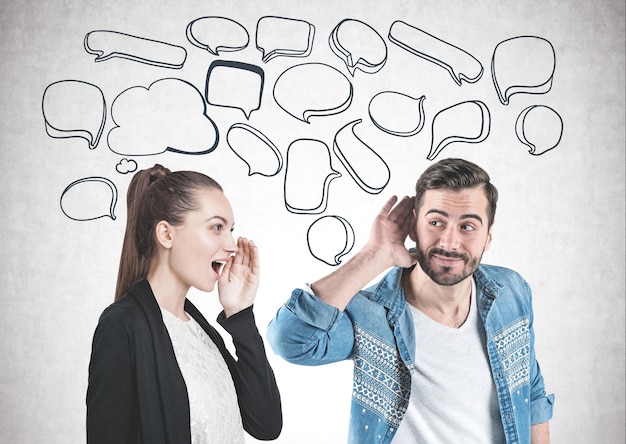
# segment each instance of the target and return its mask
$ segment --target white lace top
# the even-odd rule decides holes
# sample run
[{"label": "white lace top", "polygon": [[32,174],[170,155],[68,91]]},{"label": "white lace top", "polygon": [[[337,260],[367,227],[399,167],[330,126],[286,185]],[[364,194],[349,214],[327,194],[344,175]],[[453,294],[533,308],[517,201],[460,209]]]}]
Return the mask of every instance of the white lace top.
[{"label": "white lace top", "polygon": [[177,361],[187,387],[191,420],[190,425],[192,444],[225,443],[244,444],[243,427],[233,381],[225,361],[216,345],[192,317],[188,315],[190,321],[183,321],[162,308],[163,319],[171,339]]}]

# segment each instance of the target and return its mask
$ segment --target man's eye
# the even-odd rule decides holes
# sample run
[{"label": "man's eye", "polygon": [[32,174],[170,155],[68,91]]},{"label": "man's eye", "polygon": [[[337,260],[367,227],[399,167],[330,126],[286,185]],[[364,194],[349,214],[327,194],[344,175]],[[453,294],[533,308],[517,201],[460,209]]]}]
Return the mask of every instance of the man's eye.
[{"label": "man's eye", "polygon": [[465,224],[464,226],[463,224],[461,228],[465,231],[473,231],[475,230],[474,226],[473,226],[469,224]]},{"label": "man's eye", "polygon": [[439,227],[443,225],[441,221],[434,220],[430,222],[430,225],[434,227]]}]

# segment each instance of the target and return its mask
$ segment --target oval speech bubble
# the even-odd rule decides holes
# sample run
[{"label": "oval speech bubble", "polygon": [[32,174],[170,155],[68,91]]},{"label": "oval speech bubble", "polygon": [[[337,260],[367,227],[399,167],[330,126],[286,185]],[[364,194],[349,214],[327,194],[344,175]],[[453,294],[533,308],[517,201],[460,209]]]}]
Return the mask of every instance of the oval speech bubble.
[{"label": "oval speech bubble", "polygon": [[289,68],[280,75],[275,83],[273,93],[276,103],[289,114],[299,120],[309,123],[310,118],[314,116],[325,116],[337,114],[345,110],[350,106],[353,95],[353,86],[345,75],[336,69],[328,65],[319,63],[306,63]]},{"label": "oval speech bubble", "polygon": [[335,266],[341,264],[341,258],[347,254],[352,250],[355,241],[354,230],[347,220],[339,216],[333,215],[323,216],[315,221],[310,226],[307,232],[307,241],[310,253],[317,259],[331,266]]},{"label": "oval speech bubble", "polygon": [[495,48],[492,59],[492,77],[499,98],[502,104],[507,105],[511,96],[518,93],[537,94],[546,94],[551,88],[556,65],[556,56],[552,44],[544,38],[533,36],[519,36],[500,42]]},{"label": "oval speech bubble", "polygon": [[60,199],[60,205],[63,212],[68,218],[78,221],[87,221],[107,217],[115,221],[116,217],[114,211],[118,196],[117,189],[113,183],[109,179],[102,177],[87,177],[73,182],[65,188]]},{"label": "oval speech bubble", "polygon": [[244,123],[236,123],[230,127],[226,137],[228,145],[237,156],[248,165],[248,175],[251,176],[257,174],[268,177],[276,175],[282,169],[282,155],[278,149],[266,136],[256,129]]},{"label": "oval speech bubble", "polygon": [[206,17],[201,17],[189,23],[186,29],[187,38],[193,45],[206,50],[212,54],[217,55],[221,52],[232,52],[244,49],[249,44],[249,35],[246,29],[242,25],[235,21],[228,18],[215,16],[208,16]]},{"label": "oval speech bubble", "polygon": [[518,117],[516,123],[516,134],[519,140],[524,144],[529,147],[529,153],[533,155],[540,155],[555,148],[560,142],[563,134],[563,122],[559,114],[551,108],[543,105],[533,105],[523,110]]},{"label": "oval speech bubble", "polygon": [[42,103],[42,110],[44,118],[46,131],[49,136],[55,138],[65,138],[78,137],[87,140],[90,149],[94,149],[98,144],[104,128],[106,119],[106,105],[103,93],[97,86],[86,82],[75,80],[64,80],[50,84],[44,92]]},{"label": "oval speech bubble", "polygon": [[415,98],[401,93],[390,91],[385,91],[375,95],[370,101],[368,109],[371,120],[379,129],[390,134],[403,137],[413,136],[422,130],[425,122],[424,105],[425,95],[419,98]]},{"label": "oval speech bubble", "polygon": [[333,30],[329,38],[329,44],[331,49],[345,64],[351,75],[353,76],[357,68],[366,73],[375,73],[382,69],[387,59],[387,47],[383,38],[372,27],[365,23],[354,19],[343,19]]}]

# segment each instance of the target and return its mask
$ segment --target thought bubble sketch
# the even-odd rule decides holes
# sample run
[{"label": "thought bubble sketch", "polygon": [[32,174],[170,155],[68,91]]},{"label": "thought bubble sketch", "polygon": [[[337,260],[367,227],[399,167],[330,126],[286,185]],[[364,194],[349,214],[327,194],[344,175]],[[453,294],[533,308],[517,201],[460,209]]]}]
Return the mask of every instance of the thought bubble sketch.
[{"label": "thought bubble sketch", "polygon": [[120,160],[120,161],[116,166],[116,171],[121,174],[127,174],[136,171],[138,167],[136,161],[132,159],[128,159],[124,158]]},{"label": "thought bubble sketch", "polygon": [[273,16],[264,16],[257,22],[256,35],[256,47],[263,53],[262,60],[265,64],[277,56],[294,57],[306,57],[310,54],[312,50],[315,32],[315,27],[307,21]]},{"label": "thought bubble sketch", "polygon": [[329,37],[329,44],[331,49],[345,64],[351,75],[354,76],[357,69],[370,74],[378,72],[385,65],[387,58],[387,47],[384,40],[377,31],[367,24],[358,20],[352,19],[344,19],[334,28]]},{"label": "thought bubble sketch", "polygon": [[117,202],[118,192],[113,182],[106,178],[102,177],[89,177],[77,180],[68,185],[62,193],[60,200],[61,209],[68,218],[78,221],[86,221],[93,220],[105,217],[109,217],[114,221],[116,218],[114,211]]},{"label": "thought bubble sketch", "polygon": [[556,56],[553,45],[544,38],[533,36],[519,36],[500,42],[496,47],[493,54],[491,68],[494,85],[499,98],[502,104],[508,105],[511,96],[518,93],[535,94],[544,94],[551,90],[556,64]]},{"label": "thought bubble sketch", "polygon": [[472,55],[460,48],[444,41],[418,28],[412,26],[402,21],[398,20],[391,25],[388,37],[390,41],[413,54],[433,63],[447,70],[455,82],[461,87],[462,81],[470,83],[476,83],[482,76],[484,69],[481,63]]},{"label": "thought bubble sketch", "polygon": [[274,84],[273,95],[276,102],[284,111],[307,124],[312,116],[328,116],[343,112],[350,106],[353,96],[353,86],[345,75],[336,69],[328,65],[319,63],[306,63],[289,68],[280,75]]},{"label": "thought bubble sketch", "polygon": [[268,177],[274,176],[281,170],[283,161],[281,153],[275,145],[262,133],[256,129],[244,123],[236,123],[230,127],[226,137],[227,142],[232,151],[248,166],[248,177],[257,174]]},{"label": "thought bubble sketch", "polygon": [[51,84],[45,89],[42,100],[42,110],[47,134],[53,138],[69,138],[76,137],[86,139],[90,149],[94,149],[98,144],[105,126],[107,108],[104,96],[101,89],[93,84],[76,80],[63,80]]},{"label": "thought bubble sketch", "polygon": [[355,240],[354,230],[348,221],[340,216],[332,215],[322,216],[311,224],[307,232],[307,242],[310,253],[317,259],[331,266],[338,266],[341,262],[341,258],[350,252],[354,246]]},{"label": "thought bubble sketch", "polygon": [[356,135],[355,128],[362,120],[358,119],[347,124],[338,131],[335,136],[333,146],[334,152],[348,172],[358,185],[365,191],[371,194],[378,194],[385,188],[390,179],[390,171],[388,166],[382,158]]},{"label": "thought bubble sketch", "polygon": [[466,101],[454,105],[438,112],[435,116],[432,123],[432,141],[430,151],[427,157],[428,160],[434,160],[443,149],[450,144],[459,142],[472,143],[479,143],[483,141],[489,136],[491,120],[489,110],[483,102],[479,101]]},{"label": "thought bubble sketch", "polygon": [[241,50],[247,47],[249,40],[249,35],[246,29],[239,23],[229,18],[214,16],[207,16],[196,19],[189,23],[186,29],[186,34],[190,43],[199,48],[203,49],[216,56],[221,52],[232,52]]},{"label": "thought bubble sketch", "polygon": [[368,111],[371,119],[376,127],[385,132],[396,136],[407,137],[418,134],[423,128],[425,120],[424,105],[425,95],[419,98],[415,98],[398,92],[389,91],[385,91],[377,94],[371,99],[368,107]]},{"label": "thought bubble sketch", "polygon": [[543,105],[533,105],[523,110],[518,117],[516,123],[516,134],[519,140],[524,144],[529,147],[529,153],[533,155],[541,155],[553,149],[560,143],[563,133],[563,122],[561,116],[551,108]]},{"label": "thought bubble sketch", "polygon": [[317,214],[322,213],[326,210],[328,198],[328,191],[331,181],[342,175],[332,168],[331,157],[328,147],[324,142],[313,139],[297,139],[290,144],[287,151],[287,159],[285,167],[284,193],[285,205],[288,211],[297,214]]},{"label": "thought bubble sketch", "polygon": [[158,67],[178,69],[182,68],[187,56],[187,52],[183,47],[163,42],[109,30],[97,30],[87,33],[84,39],[84,48],[90,54],[96,55],[96,63],[118,57]]},{"label": "thought bubble sketch", "polygon": [[223,60],[217,60],[212,62],[208,70],[206,80],[206,99],[209,104],[222,107],[227,107],[240,109],[248,120],[253,111],[260,109],[264,83],[264,71],[258,66],[240,62]]},{"label": "thought bubble sketch", "polygon": [[210,153],[217,147],[219,140],[217,126],[207,115],[204,99],[199,91],[188,82],[172,77],[155,81],[147,88],[141,86],[131,87],[117,96],[112,105],[111,113],[116,126],[108,132],[108,143],[110,150],[120,155],[131,156],[157,155],[167,151],[184,154],[200,155]]}]

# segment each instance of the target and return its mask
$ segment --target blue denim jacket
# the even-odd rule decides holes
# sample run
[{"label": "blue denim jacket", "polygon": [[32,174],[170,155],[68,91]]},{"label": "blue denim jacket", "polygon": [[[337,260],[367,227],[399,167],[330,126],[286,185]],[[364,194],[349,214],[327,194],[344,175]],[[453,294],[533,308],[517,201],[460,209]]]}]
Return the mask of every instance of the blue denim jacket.
[{"label": "blue denim jacket", "polygon": [[[354,360],[354,368],[349,443],[358,444],[391,442],[407,408],[411,389],[411,374],[414,370],[415,334],[411,314],[406,304],[401,282],[402,273],[410,271],[394,268],[378,283],[359,292],[351,301],[343,312],[323,302],[308,291],[296,289],[271,322],[267,330],[268,341],[275,352],[291,363],[306,365],[319,365],[349,359]],[[500,267],[480,265],[474,276],[476,284],[478,309],[486,332],[488,353],[499,402],[502,421],[507,443],[530,443],[530,425],[548,421],[552,416],[554,395],[546,395],[543,379],[535,355],[531,291],[524,279],[514,271]]]}]

